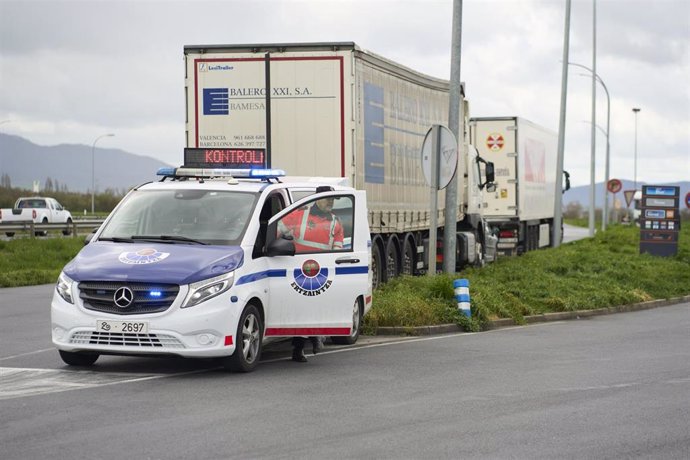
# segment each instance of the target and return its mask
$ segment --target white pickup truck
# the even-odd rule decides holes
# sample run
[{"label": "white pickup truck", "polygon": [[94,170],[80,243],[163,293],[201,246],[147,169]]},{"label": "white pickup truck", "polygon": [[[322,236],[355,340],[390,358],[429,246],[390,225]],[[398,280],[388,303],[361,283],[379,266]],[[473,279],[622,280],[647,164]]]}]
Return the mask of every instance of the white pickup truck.
[{"label": "white pickup truck", "polygon": [[[27,222],[31,221],[35,223],[65,223],[66,226],[62,233],[66,235],[70,234],[72,219],[71,213],[67,210],[55,199],[48,197],[21,197],[17,199],[13,208],[8,208],[0,209],[0,224]],[[8,237],[14,236],[14,231],[5,231]],[[43,231],[35,234],[44,234],[47,232]]]}]

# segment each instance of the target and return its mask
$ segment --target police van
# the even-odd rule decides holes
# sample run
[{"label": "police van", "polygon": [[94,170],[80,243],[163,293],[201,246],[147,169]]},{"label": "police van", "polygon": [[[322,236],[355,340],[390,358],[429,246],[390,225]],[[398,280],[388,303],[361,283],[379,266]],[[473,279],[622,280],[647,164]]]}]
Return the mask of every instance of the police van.
[{"label": "police van", "polygon": [[[227,370],[250,372],[258,365],[263,345],[274,338],[301,336],[330,336],[335,343],[353,344],[359,336],[362,318],[371,307],[371,247],[365,192],[326,182],[285,180],[282,170],[184,167],[159,169],[159,180],[139,186],[129,192],[60,274],[51,305],[52,340],[65,364],[89,367],[102,355],[218,357]],[[307,251],[296,250],[290,235],[280,235],[279,224],[324,198],[333,198],[332,212],[342,231],[343,241],[331,249],[325,246]]]}]

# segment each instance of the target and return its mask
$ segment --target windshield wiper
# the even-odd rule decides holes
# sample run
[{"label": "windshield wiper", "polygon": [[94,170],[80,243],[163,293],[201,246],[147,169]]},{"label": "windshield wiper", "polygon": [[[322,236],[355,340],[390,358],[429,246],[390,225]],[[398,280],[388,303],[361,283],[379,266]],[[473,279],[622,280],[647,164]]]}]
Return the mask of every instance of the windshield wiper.
[{"label": "windshield wiper", "polygon": [[134,241],[132,238],[122,237],[102,237],[97,240],[102,241],[109,241],[121,243],[134,243]]},{"label": "windshield wiper", "polygon": [[135,240],[160,241],[165,242],[177,242],[198,244],[205,245],[208,243],[183,236],[169,235],[159,235],[155,236],[151,235],[135,235],[130,239]]}]

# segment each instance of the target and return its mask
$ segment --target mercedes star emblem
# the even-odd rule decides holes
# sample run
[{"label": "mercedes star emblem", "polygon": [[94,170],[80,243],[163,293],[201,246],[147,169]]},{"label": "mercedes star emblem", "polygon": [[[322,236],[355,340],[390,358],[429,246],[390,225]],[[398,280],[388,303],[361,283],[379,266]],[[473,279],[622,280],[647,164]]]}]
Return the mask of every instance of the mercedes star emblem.
[{"label": "mercedes star emblem", "polygon": [[127,287],[119,287],[115,292],[113,298],[115,305],[122,309],[129,307],[132,303],[134,299],[134,295],[131,289]]}]

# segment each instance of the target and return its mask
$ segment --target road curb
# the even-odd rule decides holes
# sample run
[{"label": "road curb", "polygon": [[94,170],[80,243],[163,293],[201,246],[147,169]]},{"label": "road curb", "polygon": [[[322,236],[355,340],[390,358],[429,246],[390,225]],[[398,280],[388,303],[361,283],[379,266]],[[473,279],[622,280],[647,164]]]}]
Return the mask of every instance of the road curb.
[{"label": "road curb", "polygon": [[[510,318],[487,321],[484,331],[526,324],[570,320],[612,314],[639,311],[690,302],[690,295],[675,298],[655,300],[613,307],[607,307],[599,309],[549,313],[524,317],[524,323],[519,323]],[[463,332],[462,328],[456,324],[445,324],[441,325],[412,327],[378,327],[375,335],[384,335],[419,336]]]}]

